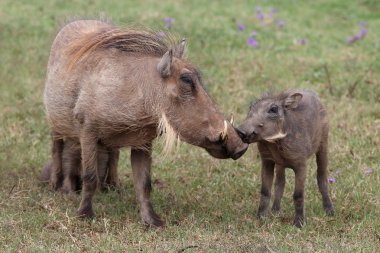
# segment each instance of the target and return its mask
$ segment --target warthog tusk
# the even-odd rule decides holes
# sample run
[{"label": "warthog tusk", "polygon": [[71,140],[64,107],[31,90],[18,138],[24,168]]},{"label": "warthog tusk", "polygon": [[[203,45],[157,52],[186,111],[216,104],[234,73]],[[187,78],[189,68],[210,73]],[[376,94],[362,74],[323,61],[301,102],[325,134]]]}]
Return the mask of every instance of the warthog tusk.
[{"label": "warthog tusk", "polygon": [[234,117],[232,113],[230,119],[231,126],[232,124],[233,126],[234,121]]},{"label": "warthog tusk", "polygon": [[276,141],[276,140],[283,139],[285,137],[286,137],[287,134],[282,132],[281,130],[280,132],[272,136],[265,138],[265,141],[272,142],[272,143]]},{"label": "warthog tusk", "polygon": [[228,125],[227,121],[225,119],[224,121],[224,128],[221,134],[221,140],[224,141],[225,141],[227,137]]}]

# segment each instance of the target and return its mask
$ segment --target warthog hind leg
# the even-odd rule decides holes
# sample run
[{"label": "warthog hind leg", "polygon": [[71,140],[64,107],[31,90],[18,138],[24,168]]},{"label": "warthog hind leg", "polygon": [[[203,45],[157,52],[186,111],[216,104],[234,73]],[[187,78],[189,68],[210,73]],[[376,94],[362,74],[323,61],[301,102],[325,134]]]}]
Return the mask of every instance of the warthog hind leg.
[{"label": "warthog hind leg", "polygon": [[92,200],[98,184],[99,179],[98,178],[98,150],[97,139],[92,135],[91,131],[83,131],[80,142],[81,144],[82,166],[83,172],[82,179],[83,181],[82,198],[78,211],[78,215],[83,218],[93,218],[94,214],[92,206]]},{"label": "warthog hind leg", "polygon": [[295,217],[293,223],[296,227],[301,228],[306,222],[305,216],[304,213],[304,191],[306,176],[306,165],[303,165],[299,167],[294,169],[295,175],[295,187],[294,191],[293,198],[295,209]]},{"label": "warthog hind leg", "polygon": [[106,173],[105,178],[102,179],[102,190],[112,189],[114,190],[119,188],[120,184],[117,171],[119,156],[119,149],[109,149],[108,152],[107,170]]},{"label": "warthog hind leg", "polygon": [[50,184],[53,190],[55,191],[62,187],[63,181],[62,159],[62,154],[64,146],[64,142],[63,139],[58,139],[55,137],[55,133],[53,131],[52,136],[52,167],[50,177]]},{"label": "warthog hind leg", "polygon": [[317,179],[319,190],[322,196],[323,206],[327,215],[332,216],[335,214],[334,208],[328,193],[328,178],[327,172],[328,174],[327,168],[328,160],[327,141],[323,143],[322,142],[321,146],[316,154],[317,170]]}]

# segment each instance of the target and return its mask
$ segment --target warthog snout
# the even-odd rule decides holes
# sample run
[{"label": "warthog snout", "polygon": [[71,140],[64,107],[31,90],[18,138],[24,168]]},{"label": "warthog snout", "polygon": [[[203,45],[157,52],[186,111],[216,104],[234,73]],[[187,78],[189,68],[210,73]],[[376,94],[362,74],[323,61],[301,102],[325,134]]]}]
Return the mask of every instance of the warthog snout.
[{"label": "warthog snout", "polygon": [[231,158],[235,160],[239,159],[246,151],[248,148],[248,144],[244,143],[242,144],[244,145],[240,145],[242,146],[238,148],[234,154],[232,154]]},{"label": "warthog snout", "polygon": [[248,143],[248,144],[253,142],[253,141],[257,135],[255,129],[245,130],[244,128],[240,126],[241,127],[236,127],[235,129],[239,136],[242,140],[244,143]]},{"label": "warthog snout", "polygon": [[222,159],[231,158],[235,160],[241,157],[246,151],[248,147],[248,144],[244,143],[241,139],[238,134],[232,126],[233,125],[224,120],[224,126],[223,130],[219,136],[219,138],[215,140],[211,140],[206,137],[205,148],[210,155],[217,158]]}]

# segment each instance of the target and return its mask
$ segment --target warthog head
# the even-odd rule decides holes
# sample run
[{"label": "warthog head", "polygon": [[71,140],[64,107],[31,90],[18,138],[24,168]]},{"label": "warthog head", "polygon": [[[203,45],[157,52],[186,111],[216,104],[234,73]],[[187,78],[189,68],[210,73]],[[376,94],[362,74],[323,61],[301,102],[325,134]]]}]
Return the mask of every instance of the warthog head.
[{"label": "warthog head", "polygon": [[268,96],[264,96],[256,102],[252,103],[246,120],[236,129],[243,141],[247,143],[251,143],[261,141],[275,142],[275,141],[283,138],[287,135],[285,128],[285,120],[290,109],[296,109],[302,97],[301,93],[294,92],[292,93],[285,93],[278,97]]},{"label": "warthog head", "polygon": [[187,143],[205,148],[209,154],[217,158],[230,158],[237,159],[244,154],[248,146],[247,144],[243,143],[239,136],[233,127],[231,122],[226,121],[222,113],[219,112],[212,100],[205,90],[203,84],[200,74],[196,68],[190,63],[184,59],[185,43],[184,39],[180,44],[166,52],[157,65],[157,69],[163,81],[164,91],[168,97],[168,103],[164,111],[166,120],[172,129],[174,134]]}]

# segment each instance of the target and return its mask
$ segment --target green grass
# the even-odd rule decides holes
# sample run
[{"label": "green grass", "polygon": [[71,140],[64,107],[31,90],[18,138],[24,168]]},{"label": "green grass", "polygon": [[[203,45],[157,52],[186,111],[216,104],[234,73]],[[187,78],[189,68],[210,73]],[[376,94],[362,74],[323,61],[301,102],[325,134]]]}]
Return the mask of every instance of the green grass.
[{"label": "green grass", "polygon": [[[182,250],[190,252],[380,252],[380,171],[380,42],[380,3],[375,0],[346,1],[342,0],[300,1],[176,1],[87,1],[1,0],[0,6],[0,252],[112,252],[174,252]],[[110,17],[118,24],[134,23],[163,30],[163,17],[170,16],[175,19],[173,32],[189,40],[189,56],[202,70],[208,91],[226,114],[234,112],[237,122],[242,122],[247,112],[249,102],[266,90],[282,90],[295,87],[314,89],[320,95],[328,110],[330,118],[330,174],[338,180],[330,185],[330,192],[336,208],[336,217],[325,217],[316,183],[314,159],[310,159],[305,205],[308,224],[301,230],[294,228],[291,223],[294,212],[292,203],[293,173],[288,169],[282,214],[258,222],[255,216],[259,198],[260,176],[260,164],[256,147],[252,145],[245,155],[237,161],[219,161],[210,157],[201,149],[183,143],[178,153],[160,161],[158,148],[154,151],[153,180],[162,180],[164,187],[154,189],[153,202],[157,212],[166,220],[166,228],[158,230],[147,230],[141,225],[134,194],[128,150],[124,150],[119,164],[122,187],[120,192],[98,193],[95,198],[96,219],[89,223],[74,217],[81,195],[64,196],[39,183],[37,176],[50,154],[49,131],[44,114],[42,95],[49,48],[61,21],[68,17],[95,17],[104,15]],[[267,11],[274,6],[279,10],[277,17],[286,21],[285,29],[278,29],[274,24],[260,25],[255,19],[255,6],[261,6]],[[368,22],[368,35],[362,40],[349,46],[345,38],[358,32],[360,20]],[[252,30],[257,30],[260,49],[250,48],[245,42]],[[239,21],[248,27],[244,32],[237,31],[236,25]],[[296,41],[303,37],[309,42],[302,46]],[[368,167],[374,170],[367,177],[364,172]]]}]

